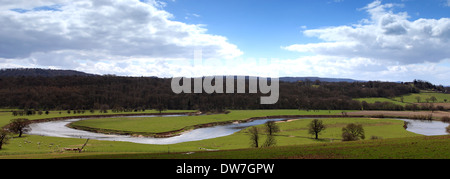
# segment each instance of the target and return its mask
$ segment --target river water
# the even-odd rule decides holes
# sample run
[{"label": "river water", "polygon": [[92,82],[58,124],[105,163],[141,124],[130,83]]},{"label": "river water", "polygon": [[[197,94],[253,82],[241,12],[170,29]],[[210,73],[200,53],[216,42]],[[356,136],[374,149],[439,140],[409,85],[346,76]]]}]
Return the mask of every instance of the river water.
[{"label": "river water", "polygon": [[[268,119],[256,120],[251,122],[243,123],[237,123],[197,129],[184,133],[178,136],[167,138],[134,137],[127,135],[113,135],[97,133],[79,130],[70,128],[66,126],[67,124],[78,121],[87,119],[73,119],[38,123],[34,123],[30,125],[31,130],[27,134],[36,135],[57,137],[70,138],[78,138],[114,141],[121,141],[145,144],[173,144],[191,141],[195,141],[214,138],[226,136],[230,135],[243,129],[252,126],[263,124],[268,121],[275,121],[286,120],[283,118],[279,119]],[[155,116],[133,116],[136,117],[157,117]],[[168,117],[166,116],[158,116],[161,117]]]},{"label": "river water", "polygon": [[445,135],[449,133],[446,132],[446,127],[450,125],[449,123],[447,123],[440,121],[427,121],[419,120],[403,119],[399,119],[410,123],[407,128],[408,131],[415,133],[424,135],[429,136]]},{"label": "river water", "polygon": [[[192,141],[196,141],[220,137],[227,136],[246,128],[252,126],[263,124],[268,121],[277,121],[286,120],[286,118],[277,118],[275,119],[266,119],[256,120],[245,123],[236,123],[211,127],[196,129],[182,134],[178,136],[167,138],[134,137],[126,135],[111,135],[91,132],[73,129],[66,126],[67,124],[85,119],[71,119],[67,120],[36,123],[31,124],[30,126],[32,130],[27,134],[36,135],[68,138],[78,138],[114,141],[120,141],[147,144],[173,144]],[[445,129],[449,124],[438,121],[431,121],[433,122],[404,119],[399,119],[410,123],[407,129],[408,131],[428,136],[441,135],[446,135]],[[153,116],[133,116],[136,117],[157,117],[152,115]],[[158,117],[164,117],[163,115]]]}]

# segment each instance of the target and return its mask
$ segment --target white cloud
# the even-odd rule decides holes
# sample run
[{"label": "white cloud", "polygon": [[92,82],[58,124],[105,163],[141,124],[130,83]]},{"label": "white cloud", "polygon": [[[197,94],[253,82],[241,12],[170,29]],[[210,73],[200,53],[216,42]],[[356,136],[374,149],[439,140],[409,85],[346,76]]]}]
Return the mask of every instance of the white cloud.
[{"label": "white cloud", "polygon": [[48,6],[52,6],[52,5],[64,3],[69,2],[69,0],[24,0],[0,0],[0,5],[1,3],[0,10],[3,11],[13,9],[19,9],[17,8],[24,9],[32,9],[37,7]]},{"label": "white cloud", "polygon": [[68,68],[75,68],[80,66],[80,61],[89,61],[94,62],[108,60],[108,62],[132,57],[161,58],[175,59],[182,58],[191,59],[194,49],[203,48],[203,57],[224,59],[237,57],[243,54],[236,45],[229,43],[226,37],[208,34],[206,29],[201,25],[193,25],[171,20],[172,14],[160,9],[164,4],[154,0],[149,0],[144,3],[138,0],[81,0],[77,1],[59,0],[35,0],[31,1],[25,0],[10,1],[0,0],[1,5],[0,12],[0,58],[22,60],[27,60],[39,66],[56,66]]},{"label": "white cloud", "polygon": [[[408,13],[394,13],[393,9],[402,5],[386,4],[376,1],[361,9],[369,14],[368,19],[362,19],[358,24],[316,29],[310,29],[306,26],[300,26],[306,36],[319,38],[323,43],[295,44],[283,48],[292,51],[304,52],[313,55],[292,59],[240,59],[241,51],[225,37],[208,33],[205,26],[188,24],[172,20],[172,14],[162,10],[164,5],[153,0],[142,3],[137,0],[117,1],[101,0],[81,0],[77,1],[61,0],[24,0],[8,1],[0,0],[0,24],[0,68],[33,67],[73,69],[96,74],[112,74],[130,76],[150,76],[169,77],[176,76],[233,75],[269,76],[275,77],[286,76],[311,76],[349,78],[367,80],[409,81],[415,79],[425,79],[437,84],[447,85],[450,74],[450,53],[447,49],[450,45],[450,18],[409,20]],[[194,50],[200,48],[203,52],[203,64],[193,64]],[[56,9],[38,10],[33,8],[45,6],[52,7]],[[22,13],[16,9],[27,10]]]},{"label": "white cloud", "polygon": [[362,57],[356,58],[351,58],[331,56],[314,55],[316,56],[307,56],[294,59],[285,60],[281,60],[275,65],[278,65],[280,70],[280,76],[308,76],[340,78],[348,78],[360,80],[402,81],[412,81],[415,79],[427,80],[435,84],[450,85],[448,78],[450,75],[450,58],[437,63],[407,64],[400,64],[397,62],[384,62]]},{"label": "white cloud", "polygon": [[375,1],[364,8],[371,17],[368,19],[364,19],[358,24],[350,26],[342,26],[305,30],[304,35],[311,37],[316,37],[324,41],[320,43],[298,44],[291,45],[283,48],[290,51],[307,52],[313,53],[319,55],[333,56],[349,58],[357,58],[361,57],[381,61],[397,62],[403,64],[412,64],[428,62],[439,62],[450,57],[450,51],[446,49],[450,46],[450,18],[432,19],[419,19],[414,21],[410,21],[407,12],[393,13],[392,8],[402,5],[392,4],[382,4],[381,1]]},{"label": "white cloud", "polygon": [[304,30],[303,35],[310,37],[315,37],[323,41],[318,43],[295,44],[281,48],[291,51],[304,53],[308,56],[282,62],[283,76],[310,76],[333,77],[341,77],[365,80],[410,81],[417,79],[424,79],[436,84],[450,85],[448,79],[450,72],[450,37],[450,18],[432,19],[423,19],[411,20],[407,12],[394,12],[395,8],[403,7],[403,4],[384,4],[377,0],[360,9],[368,12],[369,18],[360,20],[357,24]]}]

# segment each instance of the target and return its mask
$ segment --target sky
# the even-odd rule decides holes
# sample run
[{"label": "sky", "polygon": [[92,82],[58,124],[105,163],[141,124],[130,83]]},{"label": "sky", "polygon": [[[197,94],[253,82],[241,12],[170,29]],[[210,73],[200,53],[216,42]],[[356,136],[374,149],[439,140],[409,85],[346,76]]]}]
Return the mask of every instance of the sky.
[{"label": "sky", "polygon": [[301,76],[340,78],[349,78],[361,80],[398,81],[426,80],[435,84],[450,85],[450,0],[187,0],[0,0],[0,68],[37,68],[68,69],[97,74],[112,74],[124,76],[192,77],[218,75],[245,75],[272,77]]}]

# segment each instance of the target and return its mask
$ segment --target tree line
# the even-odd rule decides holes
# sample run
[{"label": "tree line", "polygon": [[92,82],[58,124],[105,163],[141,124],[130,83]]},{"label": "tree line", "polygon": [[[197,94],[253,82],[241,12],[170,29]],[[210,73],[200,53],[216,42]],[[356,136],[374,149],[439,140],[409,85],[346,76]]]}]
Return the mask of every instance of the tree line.
[{"label": "tree line", "polygon": [[[125,77],[105,75],[105,76],[74,76],[40,77],[27,76],[15,77],[0,77],[0,107],[41,110],[89,110],[93,109],[100,110],[108,109],[119,110],[164,109],[196,110],[207,111],[220,111],[228,109],[281,109],[328,110],[359,110],[363,108],[361,102],[353,100],[353,98],[382,97],[392,97],[404,95],[411,93],[417,93],[421,90],[414,85],[399,83],[368,81],[370,82],[326,82],[316,81],[280,82],[279,99],[275,105],[260,105],[260,97],[268,95],[259,93],[253,94],[246,93],[242,94],[219,94],[215,93],[211,94],[202,93],[198,94],[176,94],[171,91],[171,79],[151,77]],[[384,105],[389,109],[393,106]]]}]

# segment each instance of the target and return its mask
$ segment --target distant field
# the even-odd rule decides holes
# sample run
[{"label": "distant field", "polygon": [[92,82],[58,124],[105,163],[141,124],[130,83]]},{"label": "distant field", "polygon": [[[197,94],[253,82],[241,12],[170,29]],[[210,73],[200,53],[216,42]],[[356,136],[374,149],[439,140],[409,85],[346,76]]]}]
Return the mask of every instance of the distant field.
[{"label": "distant field", "polygon": [[[446,107],[448,106],[446,105],[450,105],[450,94],[439,93],[433,92],[422,92],[418,94],[412,94],[406,95],[399,97],[391,98],[393,99],[387,98],[356,98],[355,100],[361,101],[359,102],[366,101],[367,103],[384,102],[390,102],[395,104],[404,106],[408,104],[421,103],[427,103],[427,98],[429,103],[435,103],[435,105],[440,105]],[[434,102],[430,100],[433,95],[436,99],[436,101]],[[419,103],[417,98],[417,96],[418,98],[419,96],[420,100]],[[403,96],[403,103],[401,98],[402,98]]]},{"label": "distant field", "polygon": [[[428,102],[426,100],[431,98],[433,96],[437,99],[436,103],[445,103],[445,100],[447,100],[447,103],[450,103],[450,94],[439,93],[431,92],[422,92],[418,94],[411,94],[403,96],[404,100],[403,98],[404,103],[418,103],[418,102],[416,98],[419,97],[420,97],[420,101],[419,103],[424,103]],[[400,97],[395,97],[397,98],[392,98],[397,101],[401,101]],[[429,102],[432,102],[430,99]]]},{"label": "distant field", "polygon": [[446,116],[449,117],[450,117],[450,112],[444,111],[433,111],[435,112],[427,111],[357,111],[353,112],[349,112],[348,114],[350,115],[354,115],[373,116],[383,115],[386,116],[403,117],[405,118],[417,116],[422,116],[433,115],[431,116],[435,119],[439,119]]},{"label": "distant field", "polygon": [[405,106],[408,103],[402,103],[402,102],[387,98],[358,98],[354,100],[356,100],[361,101],[359,102],[366,101],[368,103],[385,102],[389,102],[399,105]]}]

